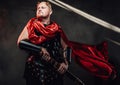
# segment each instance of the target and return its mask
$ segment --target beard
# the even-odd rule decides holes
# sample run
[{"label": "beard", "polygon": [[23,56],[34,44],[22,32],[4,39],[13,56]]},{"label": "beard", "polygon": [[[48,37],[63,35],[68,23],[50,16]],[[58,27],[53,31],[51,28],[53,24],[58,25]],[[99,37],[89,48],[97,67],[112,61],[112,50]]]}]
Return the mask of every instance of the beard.
[{"label": "beard", "polygon": [[39,18],[42,19],[46,19],[50,16],[49,15],[45,15],[42,13],[38,14],[36,16],[39,20]]}]

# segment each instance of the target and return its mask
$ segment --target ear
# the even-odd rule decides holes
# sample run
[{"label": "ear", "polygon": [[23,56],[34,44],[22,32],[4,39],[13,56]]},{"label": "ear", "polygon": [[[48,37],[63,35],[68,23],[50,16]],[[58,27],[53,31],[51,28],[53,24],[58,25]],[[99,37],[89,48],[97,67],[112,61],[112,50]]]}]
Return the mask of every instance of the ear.
[{"label": "ear", "polygon": [[50,16],[53,12],[52,10],[50,13]]}]

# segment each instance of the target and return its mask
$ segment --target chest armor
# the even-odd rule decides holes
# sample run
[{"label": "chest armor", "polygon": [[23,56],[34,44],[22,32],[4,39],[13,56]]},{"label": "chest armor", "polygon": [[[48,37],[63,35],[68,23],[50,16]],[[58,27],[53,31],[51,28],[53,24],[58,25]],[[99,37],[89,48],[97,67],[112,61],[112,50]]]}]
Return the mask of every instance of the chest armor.
[{"label": "chest armor", "polygon": [[40,45],[45,48],[46,48],[52,58],[54,58],[56,61],[61,62],[62,62],[63,57],[62,48],[60,40],[60,35],[58,34],[52,39],[47,41]]},{"label": "chest armor", "polygon": [[[55,78],[56,79],[60,79],[58,80],[62,81],[62,75],[61,75],[53,69],[50,67],[52,66],[48,65],[50,64],[41,59],[41,56],[36,55],[34,55],[33,54],[34,58],[32,62],[26,62],[25,74],[23,75],[27,78],[35,78],[39,80],[40,80],[41,83],[44,83],[45,82],[49,84],[50,81],[52,81],[56,82]],[[49,40],[44,42],[41,44],[39,45],[41,46],[45,48],[46,48],[46,49],[49,53],[51,57],[55,59],[56,61],[62,63],[60,62],[64,62],[62,50],[62,46],[60,40],[61,42],[61,38],[59,33],[57,33],[56,36]],[[59,83],[61,83],[60,81]],[[39,35],[40,37],[40,34]]]}]

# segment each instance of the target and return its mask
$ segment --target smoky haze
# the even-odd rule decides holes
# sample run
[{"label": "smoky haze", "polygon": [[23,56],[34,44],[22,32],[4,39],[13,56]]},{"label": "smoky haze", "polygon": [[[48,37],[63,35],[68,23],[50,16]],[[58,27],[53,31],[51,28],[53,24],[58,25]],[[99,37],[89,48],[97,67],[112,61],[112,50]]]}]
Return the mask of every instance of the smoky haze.
[{"label": "smoky haze", "polygon": [[[37,2],[37,0],[36,1],[32,0],[13,0],[9,1],[7,0],[5,1],[1,1],[0,6],[0,85],[25,85],[25,81],[23,78],[24,68],[26,56],[27,54],[19,49],[16,44],[18,36],[26,24],[29,19],[35,16],[35,5]],[[107,38],[120,42],[120,34],[107,29],[88,20],[78,15],[71,12],[69,12],[61,8],[54,5],[53,6],[53,12],[52,19],[56,21],[62,28],[67,35],[68,39],[72,41],[94,45],[98,44],[103,41]],[[119,0],[114,1],[108,0],[80,0],[60,0],[86,12],[102,19],[106,21],[119,27],[120,27],[120,23],[119,25],[120,19],[120,8],[119,4],[120,4]],[[106,82],[110,84],[107,85],[112,85],[114,82],[114,85],[119,85],[120,75],[120,57],[119,59],[120,53],[120,46],[110,41],[108,41],[108,48],[110,60],[109,60],[111,64],[113,64],[116,68],[118,73],[118,77],[115,81],[111,81]],[[85,85],[95,85],[96,80],[95,77],[88,72],[86,70],[79,66],[72,60],[72,64],[70,66],[70,71],[77,75],[80,78],[87,84]],[[66,77],[65,78],[65,84],[68,85],[74,85],[74,84],[71,80]]]}]

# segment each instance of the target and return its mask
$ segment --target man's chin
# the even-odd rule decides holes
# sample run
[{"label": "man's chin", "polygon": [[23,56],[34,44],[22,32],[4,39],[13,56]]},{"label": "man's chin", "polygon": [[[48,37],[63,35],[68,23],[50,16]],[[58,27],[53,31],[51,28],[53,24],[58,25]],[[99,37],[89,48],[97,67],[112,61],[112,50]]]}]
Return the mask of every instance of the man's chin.
[{"label": "man's chin", "polygon": [[48,17],[42,16],[40,16],[36,18],[40,19],[46,19]]},{"label": "man's chin", "polygon": [[41,21],[43,18],[41,17],[36,17],[37,19]]}]

